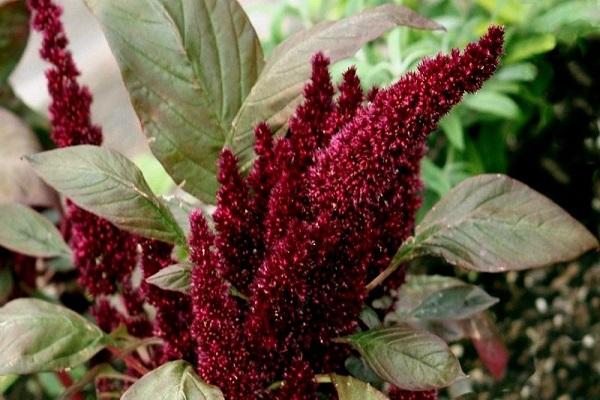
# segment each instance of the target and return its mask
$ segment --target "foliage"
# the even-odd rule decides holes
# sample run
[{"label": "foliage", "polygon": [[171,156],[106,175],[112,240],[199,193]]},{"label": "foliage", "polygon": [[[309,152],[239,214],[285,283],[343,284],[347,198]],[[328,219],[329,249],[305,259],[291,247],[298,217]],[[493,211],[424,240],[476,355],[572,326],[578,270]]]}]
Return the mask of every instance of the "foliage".
[{"label": "foliage", "polygon": [[[86,1],[103,28],[153,152],[172,180],[188,191],[192,203],[217,203],[210,217],[181,199],[167,199],[154,192],[137,166],[117,152],[101,147],[102,129],[91,122],[89,89],[81,85],[60,18],[62,10],[50,0],[29,0],[32,27],[44,34],[40,55],[49,62],[50,126],[19,102],[5,80],[20,58],[28,31],[25,1],[0,1],[0,42],[0,106],[0,117],[9,122],[0,127],[0,137],[22,136],[22,141],[8,147],[0,201],[0,289],[0,394],[13,398],[42,398],[64,392],[61,398],[110,397],[132,400],[151,397],[182,399],[288,398],[391,399],[432,399],[447,386],[451,394],[465,379],[458,358],[447,343],[470,338],[483,364],[497,380],[506,373],[507,351],[487,310],[501,299],[453,277],[408,275],[402,287],[407,262],[424,262],[430,257],[467,270],[514,273],[570,260],[598,247],[597,238],[559,206],[527,186],[502,174],[470,176],[488,170],[505,170],[487,164],[495,146],[505,147],[505,121],[526,121],[528,109],[543,107],[522,91],[537,73],[531,58],[596,29],[585,20],[590,3],[581,0],[554,8],[549,0],[529,8],[515,1],[507,7],[485,0],[452,19],[458,8],[442,0],[422,7],[421,13],[439,18],[450,33],[430,32],[441,26],[406,7],[388,4],[358,12],[369,1],[342,1],[330,10],[337,21],[318,23],[283,40],[281,33],[286,12],[312,23],[311,15],[325,15],[325,1],[308,1],[300,9],[284,3],[275,19],[267,58],[249,19],[236,0]],[[364,93],[358,75],[364,75],[366,88],[395,80],[425,55],[461,45],[493,21],[508,24],[505,64],[484,89],[475,94],[496,69],[503,44],[503,28],[494,26],[463,50],[425,61],[390,87]],[[422,222],[414,227],[420,196],[420,165],[435,207],[422,207]],[[327,66],[336,61],[338,73],[354,62],[358,66],[343,73],[336,97]],[[447,136],[431,138],[431,158],[422,162],[426,137],[439,124]],[[478,141],[467,135],[492,125],[498,137]],[[472,95],[440,121],[466,92]],[[33,171],[54,189],[46,188]]]}]

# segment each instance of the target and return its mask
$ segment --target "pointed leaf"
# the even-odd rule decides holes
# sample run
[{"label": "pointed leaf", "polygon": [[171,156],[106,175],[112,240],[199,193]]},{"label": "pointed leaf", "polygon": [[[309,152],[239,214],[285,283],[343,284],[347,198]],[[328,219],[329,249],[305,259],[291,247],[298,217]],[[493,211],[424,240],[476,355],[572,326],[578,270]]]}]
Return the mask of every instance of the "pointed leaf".
[{"label": "pointed leaf", "polygon": [[176,244],[186,244],[186,238],[168,209],[152,192],[145,181],[141,172],[133,163],[116,151],[96,146],[83,145],[49,151],[32,155],[26,157],[37,173],[48,183],[83,208],[108,220],[120,228],[141,236]]},{"label": "pointed leaf", "polygon": [[339,21],[331,22],[321,22],[308,30],[299,32],[289,38],[276,48],[264,68],[258,80],[236,116],[230,138],[230,143],[243,163],[248,163],[252,158],[253,129],[257,123],[266,121],[275,132],[283,127],[301,101],[303,86],[310,77],[311,70],[310,59],[316,52],[323,51],[333,63],[353,55],[366,43],[380,36],[387,31],[397,26],[407,26],[423,29],[443,29],[440,25],[419,15],[406,7],[391,4],[387,4],[367,10]]},{"label": "pointed leaf", "polygon": [[358,379],[362,381],[367,382],[377,387],[381,387],[384,382],[372,369],[366,362],[363,358],[354,356],[350,356],[345,360],[344,365],[347,371],[353,376]]},{"label": "pointed leaf", "polygon": [[519,105],[510,97],[496,91],[488,90],[485,89],[471,95],[465,96],[463,103],[465,106],[475,111],[485,113],[509,120],[516,119],[519,117],[520,113]]},{"label": "pointed leaf", "polygon": [[86,0],[87,4],[100,22],[119,65],[134,107],[150,140],[151,149],[173,179],[186,190],[204,201],[213,201],[216,190],[216,160],[223,146],[232,121],[253,85],[263,66],[262,50],[255,32],[246,15],[236,0]]},{"label": "pointed leaf", "polygon": [[9,203],[16,202],[29,205],[42,206],[52,206],[54,198],[52,192],[34,172],[28,164],[20,158],[24,155],[38,152],[42,149],[37,138],[30,128],[15,115],[7,110],[0,108],[0,154],[0,203]]},{"label": "pointed leaf", "polygon": [[395,326],[358,333],[346,339],[364,358],[371,368],[384,380],[406,390],[425,390],[439,388],[447,386],[463,375],[458,361],[449,349],[445,342],[435,335],[406,323],[400,323]]},{"label": "pointed leaf", "polygon": [[78,314],[62,306],[31,298],[24,298],[11,301],[0,309],[0,375],[9,374],[26,374],[44,371],[52,371],[74,367],[88,360],[105,346],[109,342],[109,338],[96,326]]},{"label": "pointed leaf", "polygon": [[50,220],[33,210],[25,206],[18,204],[0,204],[0,246],[22,254],[38,257],[70,256],[71,250],[64,241],[60,233]]},{"label": "pointed leaf", "polygon": [[162,269],[155,274],[147,278],[146,282],[165,290],[177,291],[188,295],[190,289],[191,279],[192,265],[187,263],[178,263],[180,264],[175,264]]},{"label": "pointed leaf", "polygon": [[416,230],[415,237],[404,244],[395,257],[393,263],[423,255],[440,256],[452,265],[483,272],[501,272],[539,267],[572,259],[587,251],[598,247],[598,241],[586,228],[553,202],[524,184],[503,175],[482,175],[467,179],[449,192],[425,217]]},{"label": "pointed leaf", "polygon": [[11,73],[19,61],[25,49],[29,34],[29,15],[25,1],[21,0],[0,0],[0,86],[6,83]]},{"label": "pointed leaf", "polygon": [[167,363],[145,375],[126,391],[121,398],[121,400],[146,400],[150,399],[173,400],[225,400],[222,392],[216,387],[201,381],[194,371],[192,366],[181,360]]},{"label": "pointed leaf", "polygon": [[458,320],[470,317],[490,307],[498,302],[498,299],[489,295],[482,289],[476,286],[467,284],[443,289],[430,295],[415,309],[411,313],[414,318],[437,320]]},{"label": "pointed leaf", "polygon": [[376,389],[368,383],[364,382],[352,377],[339,375],[335,374],[331,374],[330,376],[338,395],[339,400],[389,400],[388,397]]},{"label": "pointed leaf", "polygon": [[395,294],[395,302],[393,308],[394,312],[386,314],[384,324],[408,319],[412,317],[412,313],[430,296],[443,290],[449,288],[465,285],[463,281],[453,277],[437,275],[416,275],[408,274],[405,282]]},{"label": "pointed leaf", "polygon": [[463,322],[463,328],[465,331],[465,335],[471,339],[480,359],[484,365],[496,380],[502,379],[505,374],[509,359],[508,351],[498,330],[487,312],[483,312],[473,318]]}]

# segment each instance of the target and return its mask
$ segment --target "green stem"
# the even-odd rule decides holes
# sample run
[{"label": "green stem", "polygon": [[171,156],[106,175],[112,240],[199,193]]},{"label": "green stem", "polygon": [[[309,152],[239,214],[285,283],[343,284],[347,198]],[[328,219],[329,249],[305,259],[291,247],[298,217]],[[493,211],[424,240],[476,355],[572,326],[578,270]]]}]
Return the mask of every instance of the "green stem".
[{"label": "green stem", "polygon": [[367,293],[374,289],[382,283],[392,274],[396,271],[398,267],[404,263],[409,261],[415,257],[414,251],[414,245],[415,240],[413,236],[404,243],[393,258],[388,267],[377,276],[367,285],[365,289]]},{"label": "green stem", "polygon": [[[329,374],[317,374],[314,378],[314,382],[318,384],[326,383],[330,383],[332,382],[331,377]],[[266,390],[268,391],[272,391],[282,388],[285,383],[285,381],[276,381],[271,384]]]}]

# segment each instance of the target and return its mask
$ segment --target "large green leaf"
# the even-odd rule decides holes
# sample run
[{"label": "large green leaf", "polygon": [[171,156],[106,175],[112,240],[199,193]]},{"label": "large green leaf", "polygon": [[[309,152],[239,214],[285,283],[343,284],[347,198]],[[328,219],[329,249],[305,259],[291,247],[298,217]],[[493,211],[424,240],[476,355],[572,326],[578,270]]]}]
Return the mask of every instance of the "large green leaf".
[{"label": "large green leaf", "polygon": [[64,307],[36,299],[26,298],[11,301],[0,309],[0,375],[9,374],[26,374],[44,371],[51,371],[74,367],[88,360],[105,346],[109,342],[109,338],[96,326],[78,314]]},{"label": "large green leaf", "polygon": [[155,274],[145,279],[147,282],[165,290],[177,291],[188,295],[191,282],[192,265],[187,263],[182,263],[178,264],[175,264],[162,269]]},{"label": "large green leaf", "polygon": [[234,117],[253,85],[263,66],[262,50],[255,33],[246,15],[236,0],[86,0],[87,4],[99,20],[117,60],[137,114],[150,141],[151,149],[170,175],[189,192],[205,201],[213,201],[217,186],[215,174],[217,157],[222,148]]},{"label": "large green leaf", "polygon": [[439,388],[447,386],[463,375],[459,362],[442,339],[426,331],[405,323],[400,323],[395,326],[358,333],[345,339],[361,354],[372,369],[384,380],[401,388],[409,390],[425,390]]},{"label": "large green leaf", "polygon": [[310,77],[311,70],[310,59],[315,53],[322,51],[334,62],[351,56],[366,43],[380,36],[387,31],[397,26],[408,26],[423,29],[442,29],[440,25],[419,15],[406,7],[390,4],[386,4],[335,22],[322,22],[307,30],[299,32],[293,35],[276,48],[264,68],[258,80],[236,116],[230,138],[230,143],[243,163],[248,163],[252,157],[253,129],[258,122],[266,121],[274,131],[282,129],[302,99],[303,86]]},{"label": "large green leaf", "polygon": [[29,165],[20,158],[24,155],[41,151],[41,146],[36,136],[27,125],[11,112],[0,107],[0,203],[8,203],[15,202],[37,206],[53,206],[54,197],[52,192],[34,172]]},{"label": "large green leaf", "polygon": [[167,363],[145,375],[125,392],[120,400],[146,400],[150,399],[173,400],[225,400],[222,392],[216,387],[201,381],[194,371],[193,367],[184,361],[179,360]]},{"label": "large green leaf", "polygon": [[335,374],[331,374],[330,376],[338,395],[339,400],[390,400],[382,393],[369,384],[352,377],[339,375]]},{"label": "large green leaf", "polygon": [[6,83],[12,71],[19,61],[25,49],[29,33],[29,15],[25,0],[0,0],[0,86]]},{"label": "large green leaf", "polygon": [[22,254],[39,257],[70,256],[71,252],[60,233],[50,220],[28,207],[18,204],[0,204],[0,246]]},{"label": "large green leaf", "polygon": [[570,260],[598,246],[598,241],[588,230],[552,201],[522,183],[500,174],[489,174],[467,179],[453,189],[433,207],[416,229],[415,236],[401,247],[392,262],[397,265],[402,261],[422,255],[440,256],[453,265],[484,272],[500,272],[533,268]]},{"label": "large green leaf", "polygon": [[81,145],[26,156],[36,172],[48,183],[83,208],[108,220],[120,228],[141,236],[172,243],[185,245],[186,241],[184,234],[167,207],[152,193],[141,172],[134,164],[118,152],[97,146]]}]

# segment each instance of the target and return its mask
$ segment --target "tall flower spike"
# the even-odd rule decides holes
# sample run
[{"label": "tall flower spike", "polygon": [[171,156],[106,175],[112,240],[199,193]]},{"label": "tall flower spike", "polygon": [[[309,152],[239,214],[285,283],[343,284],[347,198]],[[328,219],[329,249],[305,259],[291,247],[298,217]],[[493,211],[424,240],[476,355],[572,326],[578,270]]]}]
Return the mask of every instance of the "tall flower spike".
[{"label": "tall flower spike", "polygon": [[295,158],[286,162],[293,162],[299,169],[312,162],[312,156],[315,150],[325,145],[328,138],[323,132],[327,118],[333,107],[333,98],[334,92],[328,68],[330,60],[321,53],[317,53],[312,60],[312,71],[311,80],[304,89],[304,101],[297,109],[295,113],[289,120],[290,140],[295,153]]},{"label": "tall flower spike", "polygon": [[258,124],[254,131],[255,137],[255,152],[257,156],[248,177],[248,184],[254,193],[252,200],[254,212],[261,222],[266,213],[266,209],[270,193],[276,179],[275,160],[275,156],[273,144],[272,132],[265,122]]},{"label": "tall flower spike", "polygon": [[117,228],[109,222],[86,211],[69,202],[67,208],[70,230],[69,242],[74,254],[74,262],[78,270],[79,276],[78,281],[91,295],[96,296],[104,294],[112,294],[116,292],[117,284],[127,279],[133,270],[137,262],[137,238]]},{"label": "tall flower spike", "polygon": [[235,399],[243,394],[250,399],[255,398],[255,394],[263,389],[263,381],[260,377],[260,367],[249,362],[249,355],[242,338],[241,319],[241,312],[236,301],[229,293],[229,287],[217,273],[217,260],[213,251],[215,240],[201,212],[197,209],[190,217],[191,230],[190,237],[191,260],[194,264],[192,275],[191,294],[193,313],[192,333],[197,345],[197,372],[204,380],[221,388],[227,399]]},{"label": "tall flower spike", "polygon": [[73,60],[72,54],[67,48],[69,42],[65,34],[61,20],[62,9],[50,0],[29,0],[28,5],[33,14],[32,25],[38,31],[43,32],[43,41],[40,53],[42,58],[52,64],[51,68],[46,71],[48,82],[48,88],[52,101],[49,109],[51,117],[52,129],[51,137],[58,147],[64,147],[82,144],[89,144],[100,145],[102,141],[102,134],[100,128],[91,123],[90,106],[92,101],[92,97],[87,87],[78,85],[77,78],[80,74]]},{"label": "tall flower spike", "polygon": [[237,160],[229,149],[225,149],[221,154],[219,162],[219,171],[218,180],[221,186],[217,194],[217,207],[214,213],[213,217],[218,234],[215,240],[216,249],[218,253],[220,275],[243,292],[248,286],[255,271],[259,264],[262,257],[262,243],[260,237],[259,222],[251,204],[249,190],[245,181],[239,173]]},{"label": "tall flower spike", "polygon": [[[479,42],[469,45],[463,53],[454,50],[450,55],[424,61],[416,72],[410,73],[388,89],[379,91],[370,103],[358,109],[355,116],[335,134],[328,145],[305,155],[306,165],[277,164],[279,177],[271,193],[266,220],[266,255],[252,285],[251,305],[246,322],[250,343],[261,343],[273,360],[269,367],[280,376],[281,368],[288,369],[291,356],[301,354],[315,371],[336,369],[341,365],[345,354],[333,347],[330,339],[351,333],[355,328],[366,294],[358,288],[365,287],[370,274],[374,275],[385,265],[398,247],[413,231],[415,213],[420,201],[419,163],[424,153],[426,136],[433,130],[437,122],[462,96],[464,92],[476,90],[495,70],[502,50],[502,28],[493,27]],[[291,123],[289,135],[277,143],[275,151],[277,160],[295,155],[295,149],[311,149],[316,140],[307,137],[305,130],[297,138]],[[307,140],[308,144],[295,145],[295,140]]]},{"label": "tall flower spike", "polygon": [[[92,97],[87,87],[78,85],[77,78],[79,74],[71,53],[67,48],[68,42],[61,20],[62,9],[51,0],[27,0],[32,14],[32,27],[43,34],[43,41],[40,56],[52,65],[46,72],[51,100],[50,111],[52,130],[51,136],[58,148],[83,144],[100,145],[102,141],[102,133],[99,127],[91,123],[91,108]],[[65,233],[74,251],[74,262],[80,274],[79,281],[92,295],[111,294],[115,292],[117,284],[128,278],[136,263],[136,238],[120,230],[110,223],[68,202],[66,225],[68,229]]]},{"label": "tall flower spike", "polygon": [[351,67],[343,74],[342,81],[338,87],[339,94],[335,108],[335,112],[331,113],[328,119],[325,130],[328,135],[334,135],[339,129],[353,118],[364,100],[364,94],[362,89],[360,80],[357,75],[355,67]]}]

